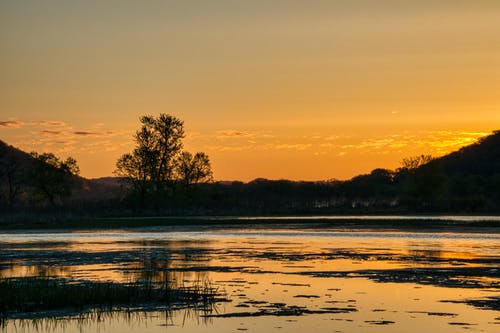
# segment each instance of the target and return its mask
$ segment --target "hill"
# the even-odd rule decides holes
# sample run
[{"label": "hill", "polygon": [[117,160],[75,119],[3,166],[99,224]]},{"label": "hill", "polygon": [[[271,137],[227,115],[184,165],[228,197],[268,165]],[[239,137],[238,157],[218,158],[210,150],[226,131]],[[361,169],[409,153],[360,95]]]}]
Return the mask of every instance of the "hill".
[{"label": "hill", "polygon": [[460,174],[463,175],[478,175],[488,177],[496,174],[500,174],[500,131],[495,131],[493,134],[482,138],[476,143],[462,148],[457,151],[437,159],[437,162],[441,164],[445,173],[449,176]]},{"label": "hill", "polygon": [[[41,201],[33,189],[36,185],[30,177],[30,173],[36,172],[40,166],[38,161],[35,157],[0,140],[0,206],[12,206],[14,202],[26,204],[28,202]],[[67,174],[67,179],[72,201],[107,200],[118,197],[120,188],[119,183],[119,179],[111,177],[96,179],[87,179],[77,175]],[[53,168],[49,165],[45,165],[49,170]]]}]

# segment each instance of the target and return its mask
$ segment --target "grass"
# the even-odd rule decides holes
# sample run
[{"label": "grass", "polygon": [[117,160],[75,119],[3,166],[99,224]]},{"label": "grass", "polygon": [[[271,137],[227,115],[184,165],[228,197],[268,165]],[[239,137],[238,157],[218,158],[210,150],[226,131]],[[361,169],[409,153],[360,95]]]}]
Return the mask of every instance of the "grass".
[{"label": "grass", "polygon": [[207,283],[196,283],[192,286],[182,286],[174,288],[167,283],[158,283],[147,280],[138,282],[128,283],[96,282],[80,282],[57,278],[35,277],[27,277],[25,278],[6,278],[0,279],[0,321],[15,318],[32,318],[36,316],[43,317],[53,315],[59,310],[61,315],[96,311],[113,311],[126,310],[132,308],[146,308],[152,310],[169,307],[174,305],[199,308],[205,311],[211,311],[217,295],[217,290],[213,288]]}]

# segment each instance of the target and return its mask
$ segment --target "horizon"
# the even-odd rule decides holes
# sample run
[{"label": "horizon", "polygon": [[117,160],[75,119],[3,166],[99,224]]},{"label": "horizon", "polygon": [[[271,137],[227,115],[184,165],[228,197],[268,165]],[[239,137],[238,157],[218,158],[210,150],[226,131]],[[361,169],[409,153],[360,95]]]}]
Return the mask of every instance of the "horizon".
[{"label": "horizon", "polygon": [[[383,166],[377,166],[367,172],[357,174],[349,178],[341,179],[337,178],[321,179],[311,179],[307,180],[303,179],[274,178],[258,177],[248,180],[234,179],[213,179],[213,182],[218,183],[222,183],[241,182],[247,184],[251,182],[259,180],[268,181],[278,181],[305,182],[326,182],[339,181],[343,182],[352,180],[355,177],[371,173],[373,170],[378,169],[388,170],[392,172],[397,172],[397,168],[387,168]],[[460,147],[456,150],[450,152],[448,153],[452,153],[479,142],[482,139],[492,135],[496,135],[500,133],[500,130],[495,130],[490,133],[486,135],[479,137],[476,141],[469,142],[465,145]],[[89,180],[110,179],[117,179],[121,177],[114,174],[109,176],[89,177],[82,176],[80,172],[79,176],[83,178]],[[2,141],[0,138],[0,141],[7,145],[24,153],[29,154],[31,153],[9,144],[8,142]],[[446,156],[447,154],[439,156],[430,156],[434,159]],[[408,156],[411,157],[416,157],[414,156]]]},{"label": "horizon", "polygon": [[470,144],[499,128],[500,46],[498,40],[500,3],[486,0],[472,2],[459,0],[405,2],[360,0],[344,2],[256,1],[245,3],[221,0],[208,3],[197,1],[146,1],[139,3],[121,1],[73,3],[58,1],[47,3],[32,0],[23,2],[0,2],[0,12],[2,53],[0,59],[0,139],[24,151],[52,152],[61,157],[72,156],[77,160],[84,178],[111,177],[119,156],[134,149],[133,134],[140,127],[139,116],[146,114],[168,113],[184,121],[186,131],[185,150],[206,152],[210,158],[215,179],[247,181],[259,178],[301,181],[345,180],[378,168],[396,169],[404,157],[427,154],[438,157]]}]

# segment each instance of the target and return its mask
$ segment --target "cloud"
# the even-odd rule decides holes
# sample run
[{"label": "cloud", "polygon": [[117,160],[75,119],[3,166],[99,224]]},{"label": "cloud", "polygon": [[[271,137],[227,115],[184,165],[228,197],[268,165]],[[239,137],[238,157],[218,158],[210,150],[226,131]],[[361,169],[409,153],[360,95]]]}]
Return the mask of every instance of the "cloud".
[{"label": "cloud", "polygon": [[313,145],[309,144],[303,144],[299,143],[295,144],[289,144],[279,143],[277,144],[269,144],[264,147],[268,149],[285,150],[305,150],[309,148]]},{"label": "cloud", "polygon": [[102,132],[92,131],[76,131],[72,132],[73,135],[80,136],[92,136],[99,137],[114,136],[118,134],[120,134],[116,131],[109,130],[107,131]]},{"label": "cloud", "polygon": [[217,132],[217,136],[216,137],[220,139],[231,138],[242,138],[254,136],[254,134],[250,132],[235,130],[223,130]]},{"label": "cloud", "polygon": [[[400,153],[404,150],[409,150],[414,151],[419,150],[428,153],[436,154],[440,155],[457,149],[464,146],[469,145],[475,142],[481,137],[490,134],[483,132],[444,131],[424,131],[417,134],[399,134],[387,135],[379,137],[362,139],[360,141],[336,146],[344,151],[349,150],[357,150],[366,153],[372,153],[376,154],[396,152]],[[327,148],[328,144],[322,144],[321,147]]]},{"label": "cloud", "polygon": [[44,130],[40,131],[40,133],[50,135],[59,135],[63,132],[62,131],[48,130]]},{"label": "cloud", "polygon": [[319,146],[322,148],[335,148],[339,146],[338,144],[330,143],[331,142],[327,142],[325,143],[321,143]]},{"label": "cloud", "polygon": [[110,152],[118,150],[119,145],[111,141],[107,140],[103,141],[99,141],[85,144],[86,145],[82,147],[81,146],[80,151],[84,151],[93,154],[100,152]]},{"label": "cloud", "polygon": [[64,126],[68,125],[66,123],[62,121],[46,120],[41,120],[43,121],[39,121],[33,122],[36,124],[46,126]]},{"label": "cloud", "polygon": [[214,145],[210,146],[206,146],[207,150],[212,151],[222,152],[231,151],[241,151],[249,149],[250,148],[252,147],[247,146],[231,146],[217,145]]},{"label": "cloud", "polygon": [[22,126],[23,124],[22,122],[14,120],[7,120],[5,121],[0,121],[0,127],[13,128],[18,128]]},{"label": "cloud", "polygon": [[85,136],[92,136],[101,135],[102,133],[93,132],[87,131],[77,131],[73,132],[74,135]]},{"label": "cloud", "polygon": [[199,132],[187,132],[185,136],[185,139],[188,140],[193,140],[198,139],[203,137],[203,135]]},{"label": "cloud", "polygon": [[54,143],[63,145],[65,146],[69,146],[74,144],[76,142],[74,141],[57,141]]}]

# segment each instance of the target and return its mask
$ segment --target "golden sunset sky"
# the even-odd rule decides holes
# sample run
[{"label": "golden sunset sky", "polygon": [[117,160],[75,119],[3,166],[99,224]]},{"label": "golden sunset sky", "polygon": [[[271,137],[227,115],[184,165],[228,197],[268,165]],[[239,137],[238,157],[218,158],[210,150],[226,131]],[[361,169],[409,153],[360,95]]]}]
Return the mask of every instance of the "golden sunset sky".
[{"label": "golden sunset sky", "polygon": [[62,157],[73,156],[79,162],[82,175],[88,177],[111,176],[117,157],[133,148],[133,133],[139,126],[139,115],[169,113],[185,121],[185,149],[192,151],[204,151],[210,156],[216,180],[250,180],[258,177],[302,180],[345,179],[378,167],[396,168],[404,157],[425,153],[438,156],[466,145],[500,127],[500,1],[468,0],[411,1],[355,0],[336,1],[252,0],[166,0],[0,1],[0,139],[26,151],[51,151]]}]

